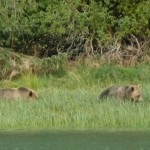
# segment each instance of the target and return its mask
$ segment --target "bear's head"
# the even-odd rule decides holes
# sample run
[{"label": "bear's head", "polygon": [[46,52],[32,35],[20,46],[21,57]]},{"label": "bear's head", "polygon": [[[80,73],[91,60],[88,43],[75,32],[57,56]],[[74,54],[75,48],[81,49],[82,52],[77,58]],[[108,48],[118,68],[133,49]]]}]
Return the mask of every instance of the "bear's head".
[{"label": "bear's head", "polygon": [[135,85],[131,85],[130,88],[131,93],[130,96],[131,100],[136,102],[143,101],[142,95],[141,88],[140,84],[136,86]]}]

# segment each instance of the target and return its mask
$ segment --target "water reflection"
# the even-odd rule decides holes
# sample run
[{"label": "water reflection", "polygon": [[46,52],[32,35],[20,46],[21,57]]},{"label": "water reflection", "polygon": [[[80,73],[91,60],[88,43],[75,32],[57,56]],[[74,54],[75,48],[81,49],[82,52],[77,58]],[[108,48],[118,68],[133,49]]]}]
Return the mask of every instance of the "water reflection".
[{"label": "water reflection", "polygon": [[0,150],[149,150],[150,148],[150,132],[136,131],[132,132],[130,131],[126,132],[120,131],[88,131],[51,131],[31,132],[27,132],[23,131],[25,132],[0,132]]}]

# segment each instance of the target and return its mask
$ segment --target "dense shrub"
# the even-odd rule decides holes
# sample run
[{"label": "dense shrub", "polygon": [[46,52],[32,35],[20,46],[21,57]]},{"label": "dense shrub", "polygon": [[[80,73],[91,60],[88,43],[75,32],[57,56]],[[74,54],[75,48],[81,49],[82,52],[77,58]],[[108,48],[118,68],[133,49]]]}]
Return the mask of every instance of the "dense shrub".
[{"label": "dense shrub", "polygon": [[142,48],[138,46],[147,40],[150,36],[150,4],[149,0],[135,0],[131,1],[127,0],[122,1],[120,0],[105,0],[101,1],[97,0],[90,1],[80,0],[73,1],[69,0],[61,1],[63,0],[24,0],[20,1],[8,0],[7,1],[1,0],[0,11],[0,34],[2,35],[0,38],[0,46],[5,47],[10,47],[17,51],[21,51],[25,53],[32,54],[42,57],[55,55],[59,52],[66,52],[72,56],[86,51],[85,47],[87,42],[91,40],[91,45],[94,49],[94,54],[102,54],[112,50],[112,49],[116,49],[116,42],[122,45],[122,47],[118,50],[123,49],[124,45],[129,45],[138,48]]}]

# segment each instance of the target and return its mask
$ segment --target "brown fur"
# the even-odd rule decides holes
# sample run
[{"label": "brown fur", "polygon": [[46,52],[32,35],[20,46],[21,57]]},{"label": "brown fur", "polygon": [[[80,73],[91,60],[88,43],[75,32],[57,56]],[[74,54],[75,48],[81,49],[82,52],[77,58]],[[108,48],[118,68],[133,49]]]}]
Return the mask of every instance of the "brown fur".
[{"label": "brown fur", "polygon": [[140,86],[140,85],[130,85],[126,86],[112,86],[107,88],[100,94],[99,98],[102,99],[108,97],[114,97],[121,100],[127,100],[125,99],[135,101],[141,101],[143,100],[141,91]]},{"label": "brown fur", "polygon": [[5,99],[9,100],[24,99],[33,99],[37,98],[37,94],[35,90],[34,92],[34,90],[22,87],[18,87],[20,88],[5,88],[0,90],[0,100]]}]

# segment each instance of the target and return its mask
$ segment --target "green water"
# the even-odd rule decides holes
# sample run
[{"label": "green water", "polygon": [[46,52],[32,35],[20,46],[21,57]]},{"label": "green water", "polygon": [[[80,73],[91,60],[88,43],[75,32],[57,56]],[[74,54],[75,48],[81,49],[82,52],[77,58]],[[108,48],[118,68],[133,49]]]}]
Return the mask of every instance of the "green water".
[{"label": "green water", "polygon": [[0,150],[150,150],[150,132],[144,131],[131,131],[133,132],[127,131],[48,131],[32,132],[28,132],[25,131],[21,132],[0,132]]}]

